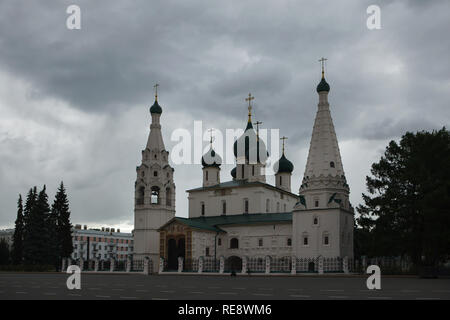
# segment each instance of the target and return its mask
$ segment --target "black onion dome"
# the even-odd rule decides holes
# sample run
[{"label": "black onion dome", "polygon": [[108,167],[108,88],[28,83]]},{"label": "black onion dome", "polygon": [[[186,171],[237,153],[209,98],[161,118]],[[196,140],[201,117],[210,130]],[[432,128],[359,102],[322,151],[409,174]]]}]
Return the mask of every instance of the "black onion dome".
[{"label": "black onion dome", "polygon": [[328,92],[330,91],[330,87],[328,83],[326,81],[324,77],[322,77],[322,78],[316,89],[318,93],[321,92]]},{"label": "black onion dome", "polygon": [[292,173],[294,169],[294,167],[291,161],[288,160],[283,153],[279,161],[274,164],[274,168],[276,173]]},{"label": "black onion dome", "polygon": [[202,156],[202,163],[203,167],[220,167],[222,160],[220,156],[211,148],[206,154]]},{"label": "black onion dome", "polygon": [[257,156],[257,163],[265,162],[269,155],[266,149],[265,143],[260,139],[258,139],[251,122],[248,122],[245,130],[243,135],[236,140],[233,145],[233,150],[235,157],[238,157],[238,144],[244,146],[244,152],[246,160],[255,160],[249,158],[252,157]]},{"label": "black onion dome", "polygon": [[156,99],[154,103],[150,108],[150,113],[162,114],[160,113],[162,113],[162,109],[160,105],[158,103]]},{"label": "black onion dome", "polygon": [[233,178],[236,178],[236,174],[237,168],[235,167],[231,170],[231,174]]}]

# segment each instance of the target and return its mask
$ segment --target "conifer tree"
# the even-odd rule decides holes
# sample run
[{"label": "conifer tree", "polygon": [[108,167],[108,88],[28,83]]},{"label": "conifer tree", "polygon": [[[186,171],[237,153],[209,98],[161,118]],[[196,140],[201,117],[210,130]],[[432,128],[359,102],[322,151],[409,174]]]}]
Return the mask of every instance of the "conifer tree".
[{"label": "conifer tree", "polygon": [[57,220],[57,232],[58,254],[58,259],[66,258],[70,257],[73,251],[72,234],[72,226],[70,222],[70,215],[69,204],[65,188],[62,181],[60,185],[56,194],[54,202],[52,206],[52,214]]},{"label": "conifer tree", "polygon": [[37,197],[37,191],[35,186],[29,190],[25,204],[24,211],[24,223],[23,246],[23,259],[26,264],[31,263],[33,259],[32,248],[33,234],[32,230],[32,225],[30,221],[34,211]]},{"label": "conifer tree", "polygon": [[11,255],[13,264],[21,264],[23,261],[23,246],[24,226],[25,228],[24,222],[23,209],[22,198],[19,193],[18,205],[18,209],[17,216],[15,223],[15,228],[13,238],[13,245]]}]

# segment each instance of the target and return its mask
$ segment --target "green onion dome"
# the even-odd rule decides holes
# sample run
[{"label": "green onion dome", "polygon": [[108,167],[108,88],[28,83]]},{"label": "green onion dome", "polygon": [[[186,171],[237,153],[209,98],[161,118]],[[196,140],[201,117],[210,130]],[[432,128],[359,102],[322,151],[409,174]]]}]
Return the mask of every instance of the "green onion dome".
[{"label": "green onion dome", "polygon": [[158,100],[157,102],[156,98],[154,103],[150,108],[150,113],[154,114],[152,113],[160,114],[162,113],[162,109],[158,103]]},{"label": "green onion dome", "polygon": [[220,156],[211,148],[210,149],[205,155],[204,154],[201,160],[202,162],[203,167],[220,167],[222,160]]},{"label": "green onion dome", "polygon": [[231,174],[233,178],[236,178],[236,172],[237,170],[235,166],[231,171]]},{"label": "green onion dome", "polygon": [[328,92],[330,91],[330,87],[328,83],[326,81],[324,77],[323,76],[320,82],[317,87],[317,91],[318,93],[321,92]]},{"label": "green onion dome", "polygon": [[[251,122],[248,122],[244,134],[235,141],[233,146],[233,150],[235,157],[241,156],[245,155],[245,159],[252,162],[256,159],[258,163],[264,163],[267,159],[269,155],[266,148],[265,144],[262,140],[258,138],[254,130]],[[238,151],[238,146],[243,149]]]},{"label": "green onion dome", "polygon": [[294,167],[291,161],[288,160],[283,153],[279,161],[274,164],[274,171],[277,173],[292,173],[294,169]]}]

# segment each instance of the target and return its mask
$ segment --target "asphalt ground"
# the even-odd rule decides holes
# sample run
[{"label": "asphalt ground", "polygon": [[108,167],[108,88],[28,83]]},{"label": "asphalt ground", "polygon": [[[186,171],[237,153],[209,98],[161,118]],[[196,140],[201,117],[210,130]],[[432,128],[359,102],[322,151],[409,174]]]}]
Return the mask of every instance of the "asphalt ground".
[{"label": "asphalt ground", "polygon": [[450,300],[450,279],[422,279],[415,277],[401,277],[381,276],[381,290],[369,290],[366,285],[367,276],[334,276],[330,275],[318,276],[236,276],[238,277],[203,275],[151,275],[147,276],[140,274],[81,274],[81,289],[68,290],[66,282],[70,274],[60,273],[0,273],[0,300],[44,300],[69,299],[160,300],[294,300],[302,299],[349,300],[395,300],[399,299],[416,300]]}]

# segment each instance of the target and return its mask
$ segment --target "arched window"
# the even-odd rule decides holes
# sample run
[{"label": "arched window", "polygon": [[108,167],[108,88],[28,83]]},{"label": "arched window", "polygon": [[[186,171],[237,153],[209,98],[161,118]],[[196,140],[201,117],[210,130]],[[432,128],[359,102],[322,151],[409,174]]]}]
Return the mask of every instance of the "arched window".
[{"label": "arched window", "polygon": [[289,238],[287,240],[287,246],[292,246],[292,240],[293,239]]},{"label": "arched window", "polygon": [[330,239],[329,234],[328,232],[324,232],[323,235],[323,245],[328,246],[330,243]]},{"label": "arched window", "polygon": [[145,188],[146,187],[142,186],[138,189],[138,192],[136,202],[137,205],[142,205],[144,204]]},{"label": "arched window", "polygon": [[333,168],[335,168],[335,164],[332,160],[330,163],[330,167]]},{"label": "arched window", "polygon": [[172,195],[171,194],[171,190],[170,188],[166,188],[166,204],[167,206],[171,206],[172,198],[171,200]]},{"label": "arched window", "polygon": [[307,233],[303,233],[302,238],[303,247],[304,246],[308,246],[309,242],[308,234]]},{"label": "arched window", "polygon": [[159,187],[153,186],[151,189],[151,204],[159,204],[160,202],[160,191]]},{"label": "arched window", "polygon": [[318,217],[315,216],[313,219],[313,223],[314,225],[318,225],[319,221],[318,222]]},{"label": "arched window", "polygon": [[230,249],[238,249],[239,247],[239,240],[236,238],[232,238],[230,241]]}]

